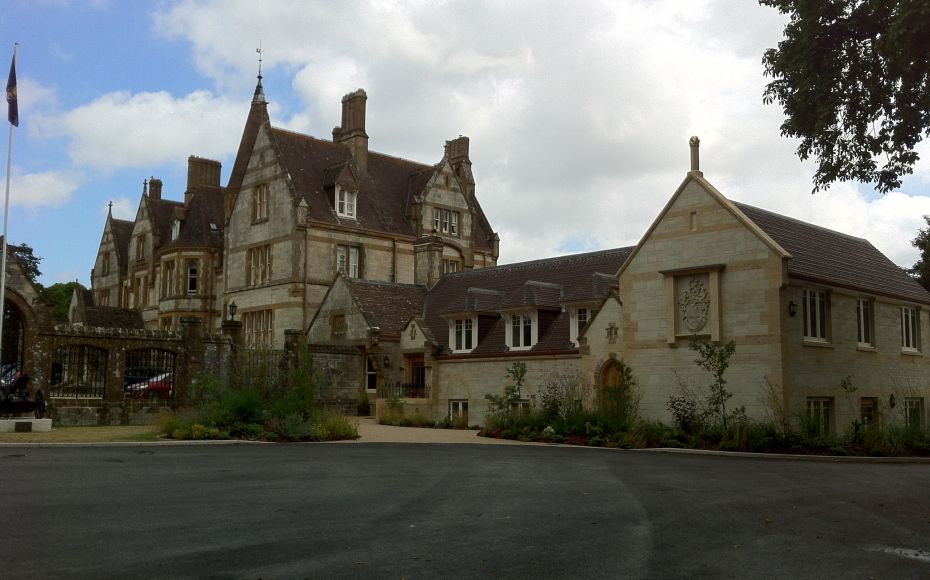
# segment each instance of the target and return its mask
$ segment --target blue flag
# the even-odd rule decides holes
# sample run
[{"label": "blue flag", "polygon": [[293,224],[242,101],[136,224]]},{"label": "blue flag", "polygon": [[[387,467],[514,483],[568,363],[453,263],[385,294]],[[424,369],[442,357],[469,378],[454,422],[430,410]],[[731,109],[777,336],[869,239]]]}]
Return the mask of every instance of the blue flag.
[{"label": "blue flag", "polygon": [[18,120],[17,83],[15,65],[15,55],[11,65],[8,82],[6,90],[8,105],[8,119],[10,124],[18,127]]}]

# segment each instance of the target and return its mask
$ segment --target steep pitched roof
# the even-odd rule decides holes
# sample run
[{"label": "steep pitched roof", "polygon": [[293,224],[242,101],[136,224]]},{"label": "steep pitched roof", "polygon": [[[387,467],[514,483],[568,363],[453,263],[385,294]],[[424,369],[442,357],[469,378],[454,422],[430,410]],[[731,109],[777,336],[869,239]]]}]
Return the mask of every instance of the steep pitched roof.
[{"label": "steep pitched roof", "polygon": [[153,242],[156,248],[163,246],[171,240],[170,236],[171,224],[175,215],[176,209],[184,207],[182,202],[157,198],[146,197],[146,201],[149,211],[150,220],[152,221],[153,231],[157,237]]},{"label": "steep pitched roof", "polygon": [[[360,174],[354,167],[354,163],[349,146],[278,128],[271,127],[270,134],[297,195],[304,198],[310,208],[309,218],[323,222],[347,224],[391,234],[415,236],[416,232],[407,214],[412,196],[423,191],[437,167],[371,151],[368,152],[367,174]],[[340,219],[333,210],[333,182],[348,168],[358,181],[359,191],[356,209],[356,219]],[[472,229],[474,248],[490,251],[493,232],[476,200],[466,196],[476,218]]]},{"label": "steep pitched roof", "polygon": [[[479,314],[478,345],[472,352],[476,354],[506,353],[504,319],[496,316],[480,316],[484,312],[490,312],[505,308],[534,307],[552,307],[565,299],[565,290],[572,289],[574,301],[597,300],[603,297],[598,291],[609,291],[609,285],[592,283],[592,277],[599,273],[611,279],[632,250],[631,247],[565,256],[447,274],[431,289],[426,299],[423,318],[440,345],[447,348],[448,322],[442,315],[472,311]],[[570,349],[568,313],[547,313],[547,334],[541,336],[530,352]],[[470,294],[472,299],[471,309],[467,298]]]},{"label": "steep pitched roof", "polygon": [[[198,187],[187,192],[193,194],[186,208],[185,217],[177,239],[163,244],[162,248],[179,247],[197,247],[215,249],[223,249],[223,237],[222,232],[224,213],[223,188],[215,187]],[[168,239],[170,241],[170,221]]]},{"label": "steep pitched roof", "polygon": [[353,163],[350,149],[345,145],[273,127],[271,131],[284,165],[297,194],[306,200],[310,208],[309,217],[322,222],[352,224],[368,229],[389,233],[413,236],[415,232],[405,214],[406,200],[411,174],[429,166],[369,151],[367,176],[360,177],[355,220],[339,219],[334,210],[330,192],[323,185],[340,171],[334,168]]},{"label": "steep pitched roof", "polygon": [[399,336],[407,322],[420,314],[426,294],[426,288],[422,286],[345,278],[346,284],[368,323],[370,327],[376,327],[380,329],[382,337]]},{"label": "steep pitched roof", "polygon": [[134,226],[134,221],[111,218],[110,223],[114,244],[116,251],[120,276],[124,276],[127,270],[129,250],[130,243]]},{"label": "steep pitched roof", "polygon": [[732,203],[754,222],[791,255],[787,264],[789,276],[800,279],[881,295],[928,304],[930,300],[930,293],[865,239],[848,235],[738,202]]}]

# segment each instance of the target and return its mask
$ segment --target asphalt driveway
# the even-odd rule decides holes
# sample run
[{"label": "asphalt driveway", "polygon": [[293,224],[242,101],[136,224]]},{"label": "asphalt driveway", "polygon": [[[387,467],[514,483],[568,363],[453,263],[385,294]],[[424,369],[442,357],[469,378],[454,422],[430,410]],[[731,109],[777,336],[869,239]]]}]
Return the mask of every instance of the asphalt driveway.
[{"label": "asphalt driveway", "polygon": [[343,444],[45,447],[0,447],[0,499],[5,525],[0,533],[0,575],[7,578],[57,577],[82,578],[628,578],[927,578],[930,568],[930,465],[804,462],[541,446]]}]

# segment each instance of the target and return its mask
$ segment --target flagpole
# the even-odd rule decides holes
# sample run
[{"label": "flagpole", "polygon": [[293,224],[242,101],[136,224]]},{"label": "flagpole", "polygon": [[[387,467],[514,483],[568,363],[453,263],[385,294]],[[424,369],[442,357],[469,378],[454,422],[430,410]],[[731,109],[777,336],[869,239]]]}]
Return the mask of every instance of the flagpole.
[{"label": "flagpole", "polygon": [[[7,264],[8,221],[13,143],[13,123],[9,123],[8,156],[7,162],[6,185],[4,207],[3,232],[2,245],[2,259],[0,259],[0,290],[0,369],[2,369],[3,357],[3,336],[6,300],[5,295]],[[13,68],[15,70],[18,49],[19,43],[14,43]]]}]

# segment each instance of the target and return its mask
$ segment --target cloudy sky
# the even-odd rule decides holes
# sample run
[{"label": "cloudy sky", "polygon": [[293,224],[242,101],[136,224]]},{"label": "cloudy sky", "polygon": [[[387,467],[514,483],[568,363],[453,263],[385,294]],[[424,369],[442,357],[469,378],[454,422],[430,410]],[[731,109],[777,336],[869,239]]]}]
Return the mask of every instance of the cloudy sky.
[{"label": "cloudy sky", "polygon": [[469,135],[478,197],[501,240],[501,263],[635,244],[689,170],[688,137],[701,137],[701,167],[706,177],[728,197],[868,239],[901,266],[911,266],[918,256],[910,243],[930,211],[930,166],[923,160],[899,192],[878,196],[868,185],[842,184],[811,196],[812,167],[794,157],[795,142],[779,137],[780,109],[762,104],[762,51],[778,43],[784,22],[779,13],[746,0],[527,2],[432,1],[312,2],[238,0],[134,2],[101,1],[7,0],[0,14],[0,34],[10,58],[14,41],[21,44],[19,63],[20,127],[15,130],[9,236],[12,242],[27,242],[42,258],[43,284],[89,278],[110,201],[116,218],[133,219],[145,178],[161,177],[166,198],[183,199],[187,157],[192,154],[221,160],[226,183],[254,89],[259,42],[263,49],[264,84],[273,125],[327,138],[340,120],[340,96],[360,87],[368,92],[367,128],[371,149],[427,163],[440,161],[444,140]]}]

